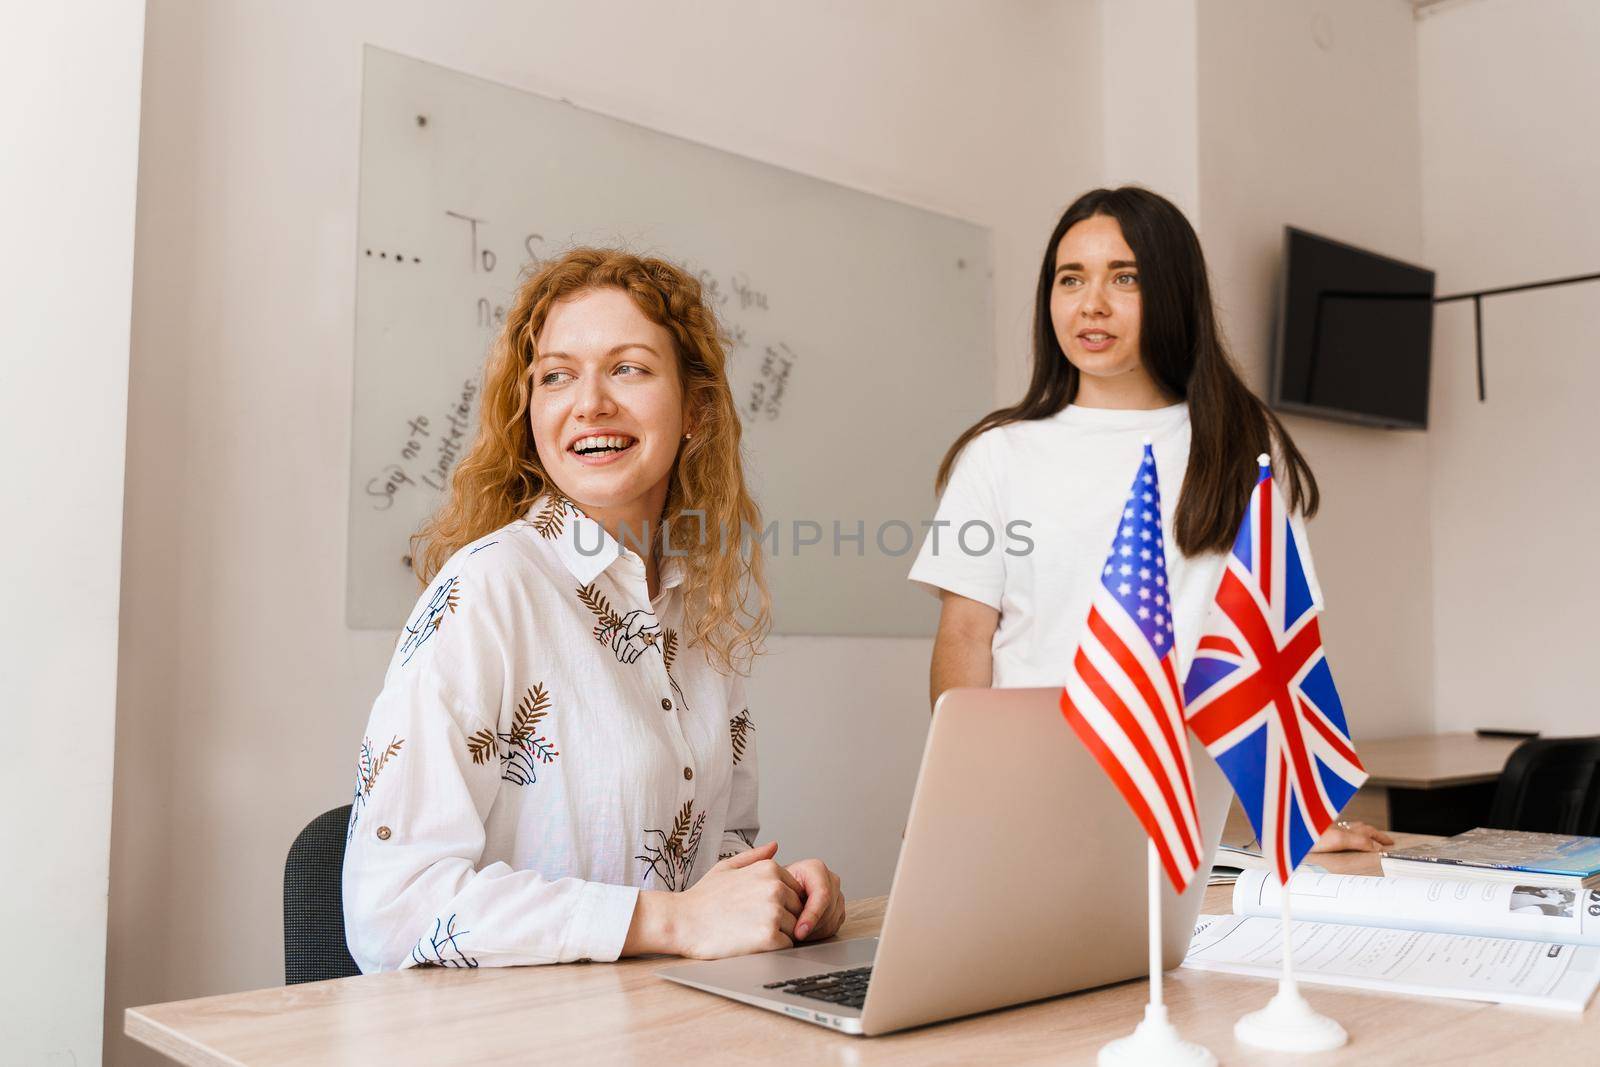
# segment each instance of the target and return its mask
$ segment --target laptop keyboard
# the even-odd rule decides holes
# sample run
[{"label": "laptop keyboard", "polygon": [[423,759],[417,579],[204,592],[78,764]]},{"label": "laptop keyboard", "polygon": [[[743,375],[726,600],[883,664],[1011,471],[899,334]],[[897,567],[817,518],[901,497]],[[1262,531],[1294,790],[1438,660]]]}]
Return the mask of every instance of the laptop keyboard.
[{"label": "laptop keyboard", "polygon": [[763,988],[787,993],[858,1009],[862,1008],[872,970],[871,965],[854,969],[831,972],[765,984]]}]

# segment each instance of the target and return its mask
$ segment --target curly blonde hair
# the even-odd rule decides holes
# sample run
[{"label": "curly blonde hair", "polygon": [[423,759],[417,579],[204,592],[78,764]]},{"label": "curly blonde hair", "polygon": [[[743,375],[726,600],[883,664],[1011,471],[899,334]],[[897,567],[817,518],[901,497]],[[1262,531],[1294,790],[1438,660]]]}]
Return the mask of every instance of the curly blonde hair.
[{"label": "curly blonde hair", "polygon": [[693,436],[682,444],[673,470],[662,524],[675,553],[684,545],[687,636],[691,644],[701,644],[716,667],[728,672],[746,670],[770,628],[770,602],[759,538],[743,536],[746,530],[760,530],[760,513],[745,483],[741,447],[742,428],[728,382],[726,348],[713,311],[705,303],[699,282],[676,265],[615,250],[578,247],[547,263],[523,281],[485,366],[482,405],[476,438],[452,474],[447,500],[412,540],[414,573],[426,585],[458,549],[524,515],[545,492],[559,493],[539,459],[528,416],[537,338],[555,302],[595,289],[616,287],[629,295],[644,314],[673,335]]}]

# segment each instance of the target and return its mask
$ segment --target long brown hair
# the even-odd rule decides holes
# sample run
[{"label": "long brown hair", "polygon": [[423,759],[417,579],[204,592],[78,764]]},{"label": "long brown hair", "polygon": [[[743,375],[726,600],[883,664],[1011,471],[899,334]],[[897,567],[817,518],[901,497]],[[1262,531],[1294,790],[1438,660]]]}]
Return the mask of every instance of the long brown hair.
[{"label": "long brown hair", "polygon": [[[727,380],[725,342],[696,278],[671,263],[614,250],[579,247],[547,263],[523,281],[485,367],[482,406],[476,438],[452,474],[449,494],[437,512],[412,540],[415,573],[425,585],[456,550],[520,517],[547,491],[557,491],[539,458],[528,417],[532,368],[539,333],[555,302],[598,288],[617,288],[628,294],[647,317],[667,329],[674,338],[693,436],[680,446],[663,515],[665,539],[684,550],[687,638],[704,646],[711,661],[724,671],[745,670],[770,628],[770,606],[759,539],[741,537],[742,530],[761,528],[759,511],[745,484],[741,448],[742,428]],[[706,536],[706,531],[732,531],[732,537]]]},{"label": "long brown hair", "polygon": [[1287,482],[1289,506],[1309,517],[1317,512],[1321,496],[1309,466],[1276,415],[1244,385],[1227,351],[1215,314],[1204,257],[1197,237],[1183,213],[1167,199],[1137,186],[1092,190],[1074,201],[1059,220],[1046,245],[1038,281],[1034,319],[1032,377],[1023,399],[1013,405],[991,412],[961,434],[942,459],[935,483],[941,492],[962,449],[980,433],[1007,424],[1050,417],[1074,401],[1080,376],[1061,348],[1051,319],[1050,304],[1058,245],[1072,225],[1096,215],[1115,218],[1139,265],[1141,295],[1141,356],[1147,369],[1166,390],[1188,402],[1191,427],[1190,452],[1175,522],[1178,547],[1188,555],[1227,549],[1233,542],[1258,475],[1257,455],[1276,451]]}]

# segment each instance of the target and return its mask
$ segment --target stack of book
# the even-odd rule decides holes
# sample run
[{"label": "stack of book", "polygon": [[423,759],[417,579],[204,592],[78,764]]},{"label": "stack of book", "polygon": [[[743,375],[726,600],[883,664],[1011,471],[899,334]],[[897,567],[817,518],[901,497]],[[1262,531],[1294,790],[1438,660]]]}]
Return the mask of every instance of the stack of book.
[{"label": "stack of book", "polygon": [[1600,887],[1600,838],[1478,828],[1429,844],[1386,851],[1382,856],[1382,867],[1386,875],[1468,881],[1491,881],[1541,888],[1563,889],[1576,891]]}]

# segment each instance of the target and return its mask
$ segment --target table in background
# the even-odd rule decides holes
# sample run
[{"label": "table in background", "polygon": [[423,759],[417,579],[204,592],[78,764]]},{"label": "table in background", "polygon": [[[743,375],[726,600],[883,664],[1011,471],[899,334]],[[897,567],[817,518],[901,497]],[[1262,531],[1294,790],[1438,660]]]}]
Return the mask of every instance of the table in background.
[{"label": "table in background", "polygon": [[[350,1065],[521,1062],[768,1064],[1092,1063],[1100,1045],[1133,1029],[1148,996],[1142,980],[877,1038],[853,1038],[661,980],[652,972],[676,960],[656,958],[621,963],[465,970],[408,970],[128,1009],[125,1025],[129,1035],[182,1063],[202,1067],[265,1067],[288,1064]],[[1345,1024],[1352,1042],[1337,1052],[1292,1057],[1297,1067],[1339,1063],[1455,1064],[1467,1058],[1484,1062],[1584,1063],[1594,1056],[1593,1010],[1581,1017],[1494,1005],[1305,986],[1313,1005]],[[1167,1004],[1185,1036],[1204,1042],[1226,1064],[1283,1064],[1287,1057],[1238,1046],[1231,1029],[1239,1015],[1262,1006],[1276,989],[1273,980],[1178,969],[1166,975]],[[881,925],[885,897],[853,902],[842,937],[873,935]],[[1376,854],[1319,855],[1318,862],[1335,873],[1379,873]],[[1229,913],[1231,887],[1210,887],[1204,911]]]},{"label": "table in background", "polygon": [[1467,732],[1365,741],[1357,749],[1370,778],[1346,809],[1346,817],[1363,820],[1381,828],[1418,833],[1453,834],[1486,823],[1495,788],[1508,757],[1524,739],[1481,738]]},{"label": "table in background", "polygon": [[[1358,741],[1357,751],[1370,777],[1344,809],[1343,818],[1363,821],[1383,830],[1448,835],[1486,824],[1494,792],[1507,757],[1524,739],[1480,738],[1467,732]],[[1223,840],[1234,845],[1253,841],[1254,834],[1236,800],[1230,811]]]}]

